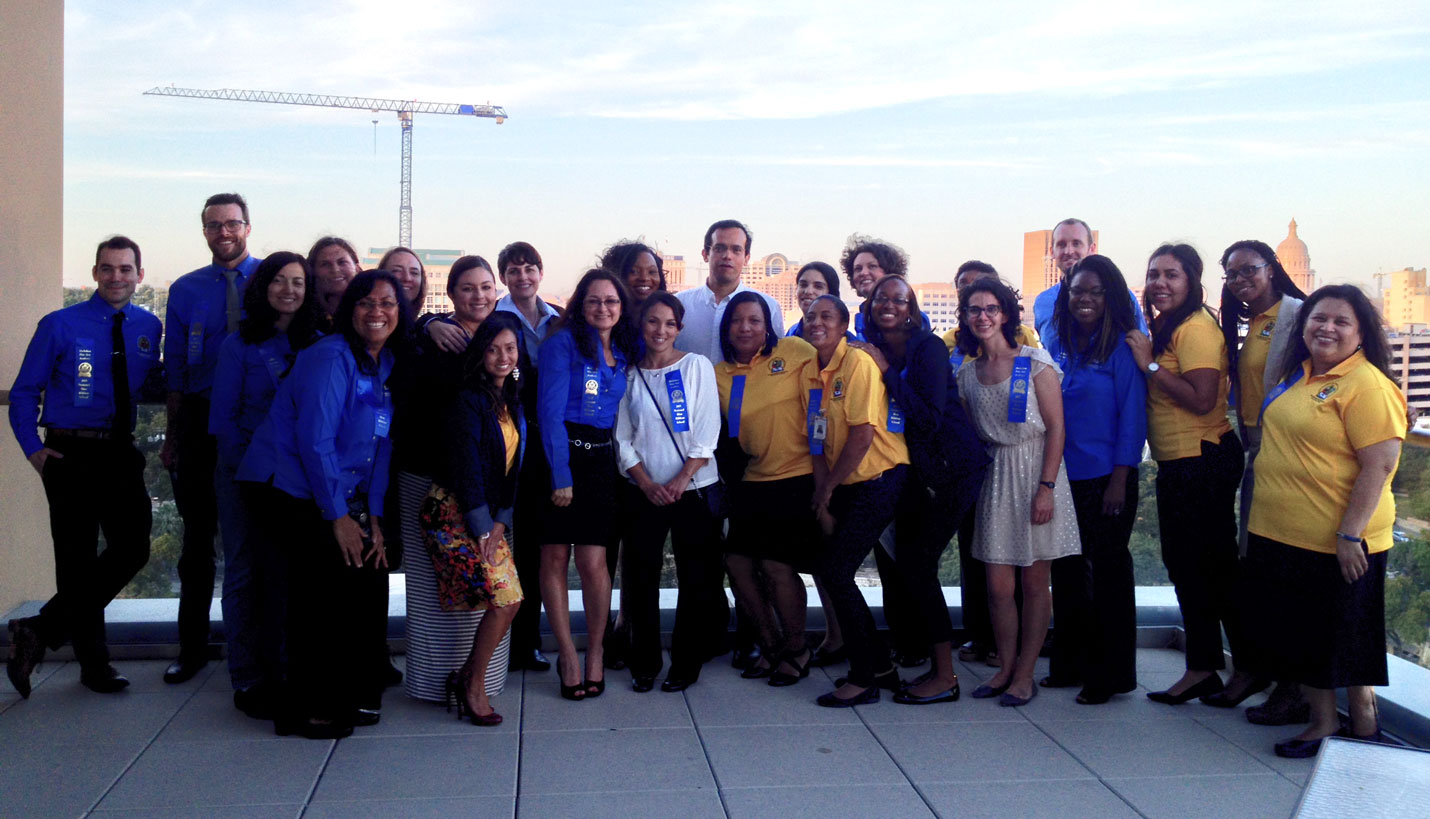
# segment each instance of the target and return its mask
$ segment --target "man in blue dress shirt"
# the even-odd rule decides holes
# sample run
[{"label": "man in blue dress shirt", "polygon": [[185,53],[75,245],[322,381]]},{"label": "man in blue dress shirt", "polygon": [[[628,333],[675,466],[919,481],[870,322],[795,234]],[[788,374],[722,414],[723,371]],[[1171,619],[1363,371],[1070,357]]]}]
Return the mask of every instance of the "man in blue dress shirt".
[{"label": "man in blue dress shirt", "polygon": [[175,685],[189,680],[207,663],[210,616],[215,578],[217,514],[214,483],[217,457],[216,439],[209,432],[209,405],[213,374],[222,342],[237,326],[241,313],[242,289],[261,260],[248,255],[246,244],[251,229],[247,202],[237,192],[211,195],[201,211],[202,230],[212,255],[212,264],[179,277],[169,288],[164,347],[168,387],[168,432],[159,456],[172,477],[176,504],[185,527],[178,573],[181,585],[178,621],[180,657],[165,670],[164,681]]},{"label": "man in blue dress shirt", "polygon": [[[37,616],[10,621],[11,656],[7,666],[8,677],[22,697],[31,694],[30,674],[46,652],[70,641],[81,669],[80,682],[96,692],[113,694],[129,684],[110,664],[105,638],[104,608],[148,561],[151,518],[150,498],[143,481],[144,457],[133,444],[135,402],[148,391],[157,395],[162,370],[158,352],[162,328],[158,317],[130,303],[135,288],[143,278],[138,244],[125,237],[117,235],[99,244],[92,273],[98,290],[88,301],[50,313],[40,321],[10,393],[9,421],[24,453],[41,477],[49,504],[55,554],[57,591]],[[102,529],[108,547],[99,554],[97,537]],[[47,429],[42,442],[36,424]]]},{"label": "man in blue dress shirt", "polygon": [[[1040,338],[1048,339],[1055,304],[1062,287],[1067,281],[1070,272],[1077,263],[1087,256],[1098,253],[1096,239],[1088,223],[1074,216],[1058,222],[1052,232],[1052,250],[1055,262],[1061,274],[1061,280],[1038,295],[1034,303],[1034,326]],[[1140,330],[1146,331],[1146,321],[1136,296],[1129,289],[1129,295]]]}]

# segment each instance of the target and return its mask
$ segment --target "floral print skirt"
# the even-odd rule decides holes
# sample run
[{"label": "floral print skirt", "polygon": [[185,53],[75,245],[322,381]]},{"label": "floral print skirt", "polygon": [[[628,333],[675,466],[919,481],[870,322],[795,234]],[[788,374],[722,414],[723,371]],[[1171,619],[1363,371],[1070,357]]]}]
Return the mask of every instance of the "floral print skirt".
[{"label": "floral print skirt", "polygon": [[510,548],[505,538],[498,542],[492,563],[484,560],[477,541],[468,530],[456,498],[443,488],[434,483],[422,505],[420,518],[427,550],[432,561],[437,580],[440,607],[444,611],[466,611],[508,606],[521,601],[523,594]]}]

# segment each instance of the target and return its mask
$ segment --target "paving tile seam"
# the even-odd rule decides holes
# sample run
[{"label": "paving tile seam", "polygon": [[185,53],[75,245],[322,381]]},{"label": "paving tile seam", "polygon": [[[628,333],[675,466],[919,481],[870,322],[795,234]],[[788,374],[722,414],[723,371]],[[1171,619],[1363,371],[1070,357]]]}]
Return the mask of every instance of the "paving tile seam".
[{"label": "paving tile seam", "polygon": [[[1212,724],[1194,718],[1194,722],[1244,753],[1269,772],[1281,775],[1281,771],[1269,765],[1256,756],[1254,752],[1232,737],[1220,731]],[[1297,786],[1304,789],[1304,783]]]},{"label": "paving tile seam", "polygon": [[301,803],[300,816],[307,812],[307,808],[312,804],[313,797],[316,792],[327,769],[331,762],[336,750],[338,740],[321,740],[328,745],[327,751]]},{"label": "paving tile seam", "polygon": [[[1048,732],[1041,724],[1033,720],[1030,715],[1018,709],[1020,714],[1036,729],[1086,770],[1104,788],[1136,814],[1144,819],[1148,819],[1147,815],[1141,811],[1125,796],[1076,754]],[[1080,721],[1065,720],[1061,722],[1078,722]],[[1060,722],[1057,720],[1049,720],[1049,722]]]},{"label": "paving tile seam", "polygon": [[[164,723],[156,729],[154,733],[133,756],[125,766],[101,792],[86,811],[86,815],[94,812],[102,801],[107,798],[120,781],[131,771],[140,758],[154,746],[159,736],[173,723],[177,716],[188,704],[192,702],[202,689],[204,684],[200,683],[177,705]],[[46,682],[61,669],[56,668],[55,672],[46,677]]]},{"label": "paving tile seam", "polygon": [[940,817],[941,815],[919,785],[910,776],[884,743],[876,730],[871,726],[859,707],[853,707],[853,711],[866,732],[886,755],[895,767],[933,816]]},{"label": "paving tile seam", "polygon": [[[522,796],[521,785],[521,776],[524,759],[524,746],[526,711],[528,704],[528,676],[524,669],[519,671],[521,699],[517,719],[517,756],[515,768],[515,782],[511,807],[511,816],[515,819],[520,816],[520,808]],[[512,671],[508,669],[508,685]]]},{"label": "paving tile seam", "polygon": [[691,704],[688,689],[680,692],[697,738],[706,762],[708,770],[715,785],[717,795],[720,801],[722,812],[729,819],[730,815],[730,809],[725,796],[725,788],[721,787],[720,778],[711,759],[700,723]]}]

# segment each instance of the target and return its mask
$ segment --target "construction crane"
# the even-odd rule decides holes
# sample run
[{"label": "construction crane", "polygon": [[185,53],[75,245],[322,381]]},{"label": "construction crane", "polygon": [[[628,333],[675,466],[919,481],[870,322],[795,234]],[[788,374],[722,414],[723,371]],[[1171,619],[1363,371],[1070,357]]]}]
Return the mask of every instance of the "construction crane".
[{"label": "construction crane", "polygon": [[411,189],[413,114],[427,114],[465,115],[493,119],[501,125],[508,115],[502,106],[429,102],[318,94],[311,94],[235,89],[194,89],[169,86],[152,88],[143,94],[152,95],[307,106],[396,112],[401,126],[401,167],[398,245],[411,247],[412,216]]}]

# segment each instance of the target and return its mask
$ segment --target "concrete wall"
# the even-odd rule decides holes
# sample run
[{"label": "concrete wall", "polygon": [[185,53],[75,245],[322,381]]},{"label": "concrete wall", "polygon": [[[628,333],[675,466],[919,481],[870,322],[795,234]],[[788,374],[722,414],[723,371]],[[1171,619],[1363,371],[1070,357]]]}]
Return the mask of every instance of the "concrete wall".
[{"label": "concrete wall", "polygon": [[[10,388],[38,318],[62,305],[62,242],[64,6],[56,0],[0,0],[0,304],[5,305],[6,317],[0,324],[0,390]],[[0,614],[24,600],[48,598],[55,587],[47,505],[38,476],[23,457],[7,425],[0,435]]]}]

